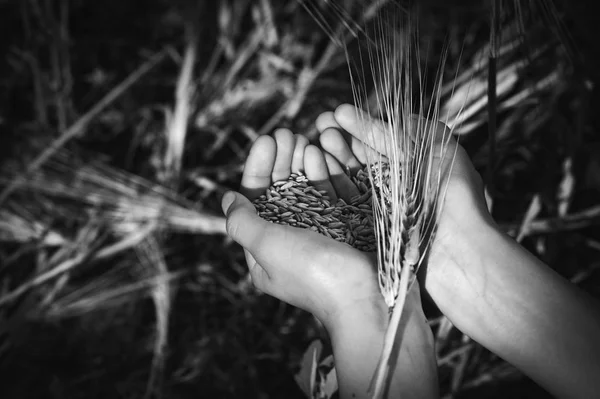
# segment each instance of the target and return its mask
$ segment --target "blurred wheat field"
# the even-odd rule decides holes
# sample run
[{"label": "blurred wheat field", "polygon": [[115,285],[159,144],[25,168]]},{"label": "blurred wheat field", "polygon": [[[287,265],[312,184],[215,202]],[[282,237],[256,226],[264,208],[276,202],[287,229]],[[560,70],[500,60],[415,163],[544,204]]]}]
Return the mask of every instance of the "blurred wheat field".
[{"label": "blurred wheat field", "polygon": [[[217,2],[194,0],[135,2],[86,2],[75,0],[0,1],[0,47],[5,60],[0,66],[0,257],[0,397],[5,398],[35,397],[78,398],[306,397],[294,379],[310,341],[328,338],[311,316],[256,291],[250,283],[242,250],[225,236],[219,201],[225,190],[238,188],[244,161],[253,139],[283,126],[316,141],[315,116],[353,99],[344,50],[331,37],[333,32],[347,41],[349,52],[360,47],[343,22],[369,23],[369,9],[387,1],[313,1],[233,0]],[[435,67],[444,42],[448,42],[442,109],[491,190],[494,217],[514,237],[563,276],[600,296],[600,148],[596,54],[594,23],[584,10],[588,1],[502,2],[496,36],[495,114],[490,124],[488,95],[490,39],[490,2],[421,1],[420,33],[428,48],[426,64]],[[445,398],[494,397],[528,397],[545,394],[517,371],[455,329],[429,302],[425,304],[436,338],[441,388]]]}]

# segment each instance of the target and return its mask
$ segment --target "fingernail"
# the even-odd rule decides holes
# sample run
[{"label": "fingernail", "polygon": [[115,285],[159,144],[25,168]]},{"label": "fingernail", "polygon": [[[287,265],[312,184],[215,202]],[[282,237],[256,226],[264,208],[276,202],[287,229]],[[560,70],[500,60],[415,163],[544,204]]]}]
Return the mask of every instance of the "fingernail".
[{"label": "fingernail", "polygon": [[222,203],[221,204],[223,213],[227,216],[228,211],[235,199],[235,195],[233,191],[229,191],[224,194],[224,195],[222,199]]}]

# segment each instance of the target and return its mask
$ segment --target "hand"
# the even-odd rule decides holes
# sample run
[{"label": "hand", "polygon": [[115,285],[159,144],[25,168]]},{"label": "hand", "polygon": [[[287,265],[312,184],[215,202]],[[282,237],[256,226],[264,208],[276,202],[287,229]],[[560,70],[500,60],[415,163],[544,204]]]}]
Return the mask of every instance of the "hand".
[{"label": "hand", "polygon": [[[238,193],[228,192],[223,199],[222,206],[227,218],[227,230],[229,235],[244,248],[253,283],[259,289],[288,303],[309,311],[322,321],[331,336],[341,397],[367,397],[367,390],[383,345],[383,337],[388,324],[388,310],[378,286],[374,254],[364,253],[312,231],[270,223],[260,218],[250,200],[259,196],[275,181],[287,179],[292,172],[304,171],[311,183],[321,190],[326,190],[332,199],[339,197],[347,199],[356,193],[357,189],[334,158],[308,143],[306,138],[283,129],[275,131],[274,138],[262,136],[254,143],[245,166],[242,181],[242,191],[247,197]],[[426,398],[437,397],[437,372],[433,347],[433,337],[422,310],[418,285],[414,285],[407,298],[401,324],[402,340],[390,394],[408,398]]]},{"label": "hand", "polygon": [[327,326],[335,323],[340,314],[349,311],[364,311],[383,322],[387,320],[387,311],[378,288],[373,255],[361,252],[349,246],[308,230],[270,223],[259,218],[250,201],[262,194],[273,182],[287,179],[292,172],[304,171],[311,183],[321,190],[326,190],[331,198],[346,197],[350,194],[345,188],[330,182],[325,155],[316,146],[310,145],[304,136],[292,134],[289,130],[281,129],[276,131],[273,138],[267,136],[259,137],[252,147],[244,169],[241,192],[246,196],[235,193],[227,193],[223,200],[223,209],[227,216],[227,230],[231,237],[244,247],[252,279],[256,287],[266,293],[312,313]]},{"label": "hand", "polygon": [[[438,166],[442,163],[442,174],[449,177],[442,210],[438,223],[438,229],[431,247],[426,269],[421,271],[424,275],[424,288],[442,311],[456,324],[470,318],[469,307],[473,292],[479,292],[482,288],[473,284],[474,279],[481,271],[477,269],[477,265],[472,246],[477,244],[478,236],[487,234],[489,227],[494,224],[487,210],[483,189],[482,180],[470,161],[465,150],[452,138],[445,159],[440,159],[437,150],[433,170],[439,170]],[[369,119],[366,115],[358,116],[356,107],[349,105],[342,105],[333,112],[322,113],[317,120],[317,128],[320,132],[320,144],[327,153],[328,165],[336,163],[347,166],[352,170],[361,169],[367,162],[367,151],[385,151],[385,147],[370,149],[363,144],[370,131],[377,137],[381,137],[380,143],[385,139],[383,122]],[[441,137],[447,127],[441,121],[437,126],[437,136]],[[329,167],[333,182],[343,180],[343,176],[336,176],[335,168]]]},{"label": "hand", "polygon": [[[451,141],[449,154],[456,150],[453,165],[451,156],[435,160],[434,171],[440,164],[444,177],[448,177],[448,184],[436,235],[431,245],[423,286],[445,315],[464,333],[518,368],[556,397],[595,397],[599,388],[597,376],[600,372],[598,357],[600,353],[600,308],[597,302],[554,272],[504,233],[496,226],[487,211],[481,180],[464,151],[455,141]],[[327,156],[328,166],[332,160],[355,169],[366,164],[365,148],[361,142],[369,131],[381,136],[383,122],[357,117],[356,109],[351,106],[340,106],[335,112],[322,114],[317,120],[321,146],[332,156]],[[438,126],[438,137],[446,128],[441,122]],[[332,176],[333,182],[340,179]]]}]

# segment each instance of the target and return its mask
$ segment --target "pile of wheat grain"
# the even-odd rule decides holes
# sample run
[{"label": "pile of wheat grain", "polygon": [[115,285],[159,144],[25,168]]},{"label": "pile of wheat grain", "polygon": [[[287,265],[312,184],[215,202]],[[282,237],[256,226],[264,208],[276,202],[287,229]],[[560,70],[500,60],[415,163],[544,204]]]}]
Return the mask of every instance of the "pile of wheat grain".
[{"label": "pile of wheat grain", "polygon": [[[364,252],[375,252],[377,249],[372,208],[372,192],[368,169],[365,167],[353,175],[348,170],[347,173],[359,190],[359,194],[351,198],[349,203],[340,198],[334,204],[325,190],[319,190],[309,182],[308,178],[302,173],[292,173],[288,179],[275,182],[258,198],[253,202],[260,216],[266,220],[280,224],[309,229],[322,234],[337,241],[346,243]],[[383,167],[373,166],[371,172],[376,179],[375,183],[379,188],[383,180],[384,193],[389,179],[387,166],[383,163]]]}]

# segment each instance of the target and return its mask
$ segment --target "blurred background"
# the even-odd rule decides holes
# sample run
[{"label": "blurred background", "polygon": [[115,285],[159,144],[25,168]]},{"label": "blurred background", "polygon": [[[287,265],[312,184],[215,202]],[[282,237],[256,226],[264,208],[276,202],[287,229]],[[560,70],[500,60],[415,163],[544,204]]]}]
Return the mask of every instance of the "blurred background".
[{"label": "blurred background", "polygon": [[[316,140],[315,116],[353,99],[345,50],[355,55],[361,44],[349,27],[372,23],[376,13],[393,1],[155,0],[144,1],[5,0],[0,1],[0,137],[0,397],[5,398],[201,398],[305,398],[294,376],[300,371],[304,352],[315,338],[327,342],[326,333],[310,315],[255,291],[250,281],[241,249],[225,236],[219,201],[225,190],[238,188],[243,164],[253,140],[282,126]],[[424,72],[433,78],[444,49],[447,53],[441,102],[444,116],[484,177],[495,219],[511,235],[566,278],[596,296],[600,295],[600,157],[597,29],[590,1],[419,1],[419,14]],[[445,398],[548,396],[533,383],[453,327],[430,303],[426,305],[436,337],[442,391]],[[488,96],[489,87],[495,87],[496,96]]]}]

